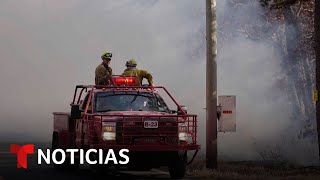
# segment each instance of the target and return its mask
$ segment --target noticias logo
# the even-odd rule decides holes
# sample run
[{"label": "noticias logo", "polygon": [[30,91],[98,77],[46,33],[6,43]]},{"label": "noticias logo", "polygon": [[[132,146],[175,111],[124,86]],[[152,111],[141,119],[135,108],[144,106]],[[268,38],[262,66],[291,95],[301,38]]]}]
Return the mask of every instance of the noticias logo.
[{"label": "noticias logo", "polygon": [[[118,162],[117,157],[113,149],[108,149],[106,156],[104,150],[100,149],[90,149],[86,150],[80,149],[56,149],[51,152],[51,149],[46,149],[46,154],[42,149],[38,149],[37,157],[37,161],[38,165],[42,165],[42,160],[47,164],[51,164],[51,162],[55,164],[63,164],[66,160],[70,160],[70,164],[75,164],[76,155],[79,160],[79,164],[84,164],[85,162],[89,164],[108,164],[110,160],[115,164],[120,164],[124,165],[129,163],[129,156],[124,153],[129,153],[129,149],[121,149],[119,152],[119,156],[124,159],[124,161],[120,160]],[[17,168],[27,168],[27,154],[34,154],[34,144],[29,144],[22,146],[15,144],[10,144],[10,152],[17,155]],[[94,160],[90,159],[91,155],[96,155]]]}]

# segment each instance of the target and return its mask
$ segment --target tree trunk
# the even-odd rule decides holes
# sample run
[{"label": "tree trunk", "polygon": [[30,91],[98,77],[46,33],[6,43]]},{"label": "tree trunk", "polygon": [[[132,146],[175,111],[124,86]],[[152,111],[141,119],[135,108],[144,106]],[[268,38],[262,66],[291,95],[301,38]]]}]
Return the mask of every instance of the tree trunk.
[{"label": "tree trunk", "polygon": [[[315,45],[316,63],[316,88],[319,92],[320,88],[320,0],[315,0],[315,10],[314,19],[315,37]],[[316,115],[317,123],[318,141],[319,159],[320,162],[320,103],[318,100],[316,103]]]},{"label": "tree trunk", "polygon": [[303,47],[304,33],[305,33],[302,29],[297,17],[290,6],[286,6],[282,8],[285,21],[285,27],[284,58],[284,62],[282,67],[288,78],[288,86],[290,87],[288,90],[288,95],[291,102],[292,109],[293,111],[292,116],[293,120],[301,126],[301,129],[299,137],[302,138],[310,137],[315,140],[315,135],[313,131],[312,127],[315,117],[315,106],[312,99],[312,91],[314,86],[313,82],[314,66],[311,62],[310,64],[311,59],[309,59],[307,53],[313,53],[311,52],[305,52]]}]

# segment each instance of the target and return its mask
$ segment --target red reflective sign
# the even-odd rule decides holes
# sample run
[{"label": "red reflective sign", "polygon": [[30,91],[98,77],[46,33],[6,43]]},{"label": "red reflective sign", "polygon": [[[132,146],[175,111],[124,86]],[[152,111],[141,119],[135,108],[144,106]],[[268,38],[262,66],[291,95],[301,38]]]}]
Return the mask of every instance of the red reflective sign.
[{"label": "red reflective sign", "polygon": [[232,111],[230,110],[225,110],[224,109],[223,114],[232,114]]}]

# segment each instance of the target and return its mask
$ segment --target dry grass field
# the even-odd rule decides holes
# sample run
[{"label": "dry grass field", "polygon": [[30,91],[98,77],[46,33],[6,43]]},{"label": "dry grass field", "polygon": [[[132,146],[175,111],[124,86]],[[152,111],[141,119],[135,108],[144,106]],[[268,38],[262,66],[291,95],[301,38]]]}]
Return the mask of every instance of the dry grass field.
[{"label": "dry grass field", "polygon": [[273,179],[277,180],[284,179],[293,179],[300,180],[305,179],[316,180],[320,180],[320,167],[306,167],[298,168],[281,166],[275,165],[276,166],[268,165],[261,165],[252,163],[240,162],[225,162],[219,161],[217,170],[209,170],[205,168],[205,159],[198,159],[188,166],[187,173],[188,178],[195,179],[239,179],[248,180]]}]

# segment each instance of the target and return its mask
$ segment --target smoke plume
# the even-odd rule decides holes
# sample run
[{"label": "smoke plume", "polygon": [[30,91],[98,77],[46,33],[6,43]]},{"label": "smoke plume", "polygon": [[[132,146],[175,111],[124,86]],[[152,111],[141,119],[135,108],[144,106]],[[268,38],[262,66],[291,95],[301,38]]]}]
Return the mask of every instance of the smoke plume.
[{"label": "smoke plume", "polygon": [[[100,57],[101,53],[107,50],[113,53],[111,65],[115,74],[122,73],[126,61],[130,58],[136,58],[139,68],[148,70],[153,74],[156,84],[165,86],[181,104],[186,105],[191,113],[198,114],[200,130],[200,142],[205,149],[205,80],[205,1],[185,0],[124,0],[120,1],[106,0],[95,1],[81,0],[56,1],[50,0],[33,0],[27,1],[5,0],[0,2],[0,77],[2,88],[0,110],[1,125],[0,130],[1,141],[20,140],[29,141],[33,140],[49,141],[52,135],[53,117],[52,112],[69,111],[75,84],[94,84],[94,69],[101,62]],[[287,136],[285,141],[295,135],[295,125],[290,120],[288,100],[276,85],[278,76],[281,72],[280,63],[281,58],[269,43],[262,41],[254,41],[241,32],[238,36],[226,40],[223,36],[225,32],[238,30],[231,25],[219,24],[225,18],[233,17],[233,20],[243,24],[255,19],[262,9],[244,4],[236,11],[231,13],[224,1],[217,2],[218,27],[218,95],[237,95],[237,133],[219,134],[219,157],[234,160],[256,160],[261,158],[259,154],[261,150],[283,142],[283,135]],[[316,153],[310,144],[311,153],[306,153],[300,144],[298,150],[304,162],[310,162]],[[293,145],[289,144],[284,150],[292,152]]]}]

